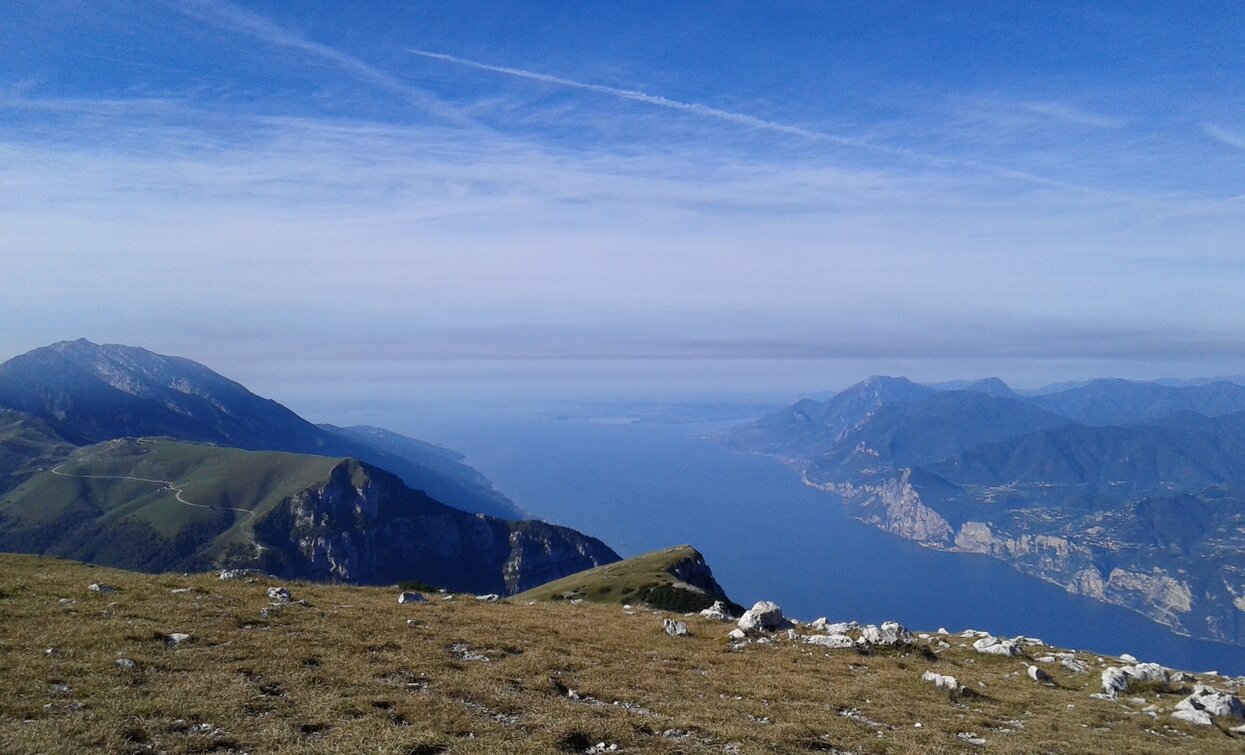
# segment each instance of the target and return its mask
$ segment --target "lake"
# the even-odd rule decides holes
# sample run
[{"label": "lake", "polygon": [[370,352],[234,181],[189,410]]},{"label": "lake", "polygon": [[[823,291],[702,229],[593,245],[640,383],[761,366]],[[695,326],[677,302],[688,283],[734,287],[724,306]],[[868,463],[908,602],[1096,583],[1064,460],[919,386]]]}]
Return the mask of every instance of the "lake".
[{"label": "lake", "polygon": [[629,423],[624,419],[550,418],[546,407],[479,404],[453,408],[408,402],[400,405],[322,405],[304,409],[320,421],[376,424],[458,450],[513,500],[536,517],[597,536],[625,557],[685,542],[699,549],[730,596],[746,606],[760,599],[774,600],[791,616],[807,621],[818,617],[874,623],[893,619],[916,631],[982,629],[998,634],[1035,636],[1056,645],[1116,655],[1126,653],[1177,668],[1245,674],[1245,648],[1181,637],[1133,612],[1074,595],[985,556],[932,551],[849,518],[833,497],[802,485],[796,472],[767,458],[730,451],[711,439],[724,423]]}]

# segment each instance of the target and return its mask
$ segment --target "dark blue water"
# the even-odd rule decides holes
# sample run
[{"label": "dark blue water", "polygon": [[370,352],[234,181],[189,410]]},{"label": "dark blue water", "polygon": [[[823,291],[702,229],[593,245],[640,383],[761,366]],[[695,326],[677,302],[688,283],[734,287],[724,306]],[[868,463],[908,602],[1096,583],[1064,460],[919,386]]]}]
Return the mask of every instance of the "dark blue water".
[{"label": "dark blue water", "polygon": [[542,419],[531,414],[480,407],[475,411],[433,413],[428,406],[388,407],[326,417],[341,422],[372,422],[456,449],[522,507],[538,517],[597,536],[625,556],[686,542],[702,551],[719,581],[736,601],[775,600],[790,615],[807,621],[820,616],[874,623],[892,619],[919,630],[979,628],[999,634],[1037,636],[1052,644],[1117,655],[1123,652],[1178,668],[1245,674],[1245,649],[1180,637],[1137,614],[1068,593],[1061,588],[1018,573],[1004,563],[979,555],[935,552],[850,519],[832,497],[803,486],[794,471],[766,458],[733,452],[704,437],[718,428],[710,425],[628,424]]}]

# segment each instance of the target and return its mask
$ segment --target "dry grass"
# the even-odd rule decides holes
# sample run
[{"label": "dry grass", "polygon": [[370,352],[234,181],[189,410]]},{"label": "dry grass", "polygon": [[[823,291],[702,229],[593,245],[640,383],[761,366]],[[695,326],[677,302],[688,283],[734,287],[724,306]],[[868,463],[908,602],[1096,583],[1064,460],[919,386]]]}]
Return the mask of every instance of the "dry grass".
[{"label": "dry grass", "polygon": [[[298,583],[287,585],[311,606],[287,605],[260,619],[269,582],[220,582],[211,575],[140,575],[34,557],[0,556],[0,752],[212,752],[541,753],[578,751],[603,740],[626,752],[795,752],[924,753],[1241,752],[1244,742],[1218,727],[1196,727],[1135,712],[1141,706],[1091,700],[1099,674],[1076,675],[1052,669],[1056,687],[1033,684],[1019,660],[979,656],[957,644],[936,658],[919,649],[869,656],[784,641],[732,650],[725,636],[731,626],[688,618],[692,638],[671,638],[662,633],[660,615],[602,604],[478,602],[467,596],[399,606],[395,591]],[[979,693],[957,699],[918,680],[925,669],[954,675]],[[1179,696],[1150,689],[1144,696],[1169,710]],[[969,731],[986,739],[985,746],[971,746],[956,736]],[[163,637],[177,631],[193,639],[171,648]],[[88,592],[92,581],[117,585],[115,593]],[[121,656],[139,662],[140,671],[124,670],[115,663]],[[489,660],[467,660],[458,645]]]}]

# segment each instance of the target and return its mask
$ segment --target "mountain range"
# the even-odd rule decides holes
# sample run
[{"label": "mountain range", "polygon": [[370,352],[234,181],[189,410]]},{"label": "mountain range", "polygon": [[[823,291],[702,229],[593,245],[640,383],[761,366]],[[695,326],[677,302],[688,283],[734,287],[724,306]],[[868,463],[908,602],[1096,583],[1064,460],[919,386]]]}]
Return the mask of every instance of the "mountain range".
[{"label": "mountain range", "polygon": [[0,364],[0,549],[68,557],[108,565],[156,571],[251,567],[287,577],[376,584],[412,580],[463,591],[513,593],[620,558],[607,545],[573,530],[522,518],[522,512],[455,452],[379,428],[319,426],[195,362],[138,348],[77,340],[41,348]]},{"label": "mountain range", "polygon": [[777,456],[798,470],[807,484],[836,495],[857,518],[931,547],[988,554],[1071,591],[1136,610],[1180,633],[1245,645],[1245,387],[1228,381],[1196,381],[1182,386],[1104,379],[1024,396],[997,379],[924,386],[903,378],[872,377],[824,401],[804,400],[729,432],[726,441],[741,449]]}]

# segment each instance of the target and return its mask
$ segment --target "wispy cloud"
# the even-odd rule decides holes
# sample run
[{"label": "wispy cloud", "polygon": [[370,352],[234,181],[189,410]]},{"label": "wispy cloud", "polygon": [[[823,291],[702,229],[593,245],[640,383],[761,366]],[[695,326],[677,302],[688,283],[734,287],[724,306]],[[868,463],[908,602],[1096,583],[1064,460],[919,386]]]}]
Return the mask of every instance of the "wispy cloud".
[{"label": "wispy cloud", "polygon": [[1032,113],[1070,124],[1102,129],[1112,129],[1121,128],[1127,122],[1121,118],[1098,114],[1070,104],[1053,101],[1030,101],[1019,103],[1020,109]]},{"label": "wispy cloud", "polygon": [[1224,144],[1238,149],[1245,150],[1245,135],[1224,128],[1213,124],[1204,124],[1203,128],[1206,134],[1218,141]]},{"label": "wispy cloud", "polygon": [[433,115],[461,125],[474,125],[463,112],[423,89],[407,82],[389,72],[370,64],[355,56],[328,45],[306,39],[302,35],[274,23],[266,17],[222,0],[194,0],[178,6],[184,13],[207,23],[275,45],[299,51],[330,64],[358,80],[380,89],[400,96],[412,104]]},{"label": "wispy cloud", "polygon": [[636,90],[619,88],[511,67],[490,64],[426,50],[411,48],[410,53],[429,59],[532,81],[591,92],[619,99],[677,111],[760,130],[854,149],[901,159],[925,166],[948,169],[965,168],[1018,182],[1093,195],[1103,198],[1129,202],[1149,202],[1144,199],[1112,191],[1047,177],[1001,165],[879,143],[757,117],[749,114],[717,108],[699,103],[681,101]]}]

